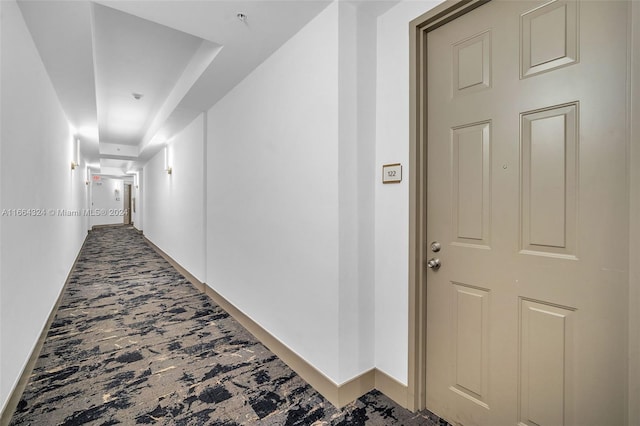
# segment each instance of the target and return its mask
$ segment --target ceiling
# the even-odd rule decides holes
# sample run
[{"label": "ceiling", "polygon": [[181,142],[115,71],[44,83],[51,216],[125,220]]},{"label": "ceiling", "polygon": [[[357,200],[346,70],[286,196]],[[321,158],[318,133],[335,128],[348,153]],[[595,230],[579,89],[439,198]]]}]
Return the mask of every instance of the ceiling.
[{"label": "ceiling", "polygon": [[[95,174],[124,175],[138,169],[199,114],[209,109],[263,61],[325,8],[333,0],[260,0],[256,1],[182,0],[101,1],[17,0],[21,11],[70,123],[75,128],[83,157],[88,159]],[[351,2],[375,15],[385,11],[397,1],[358,1]]]}]

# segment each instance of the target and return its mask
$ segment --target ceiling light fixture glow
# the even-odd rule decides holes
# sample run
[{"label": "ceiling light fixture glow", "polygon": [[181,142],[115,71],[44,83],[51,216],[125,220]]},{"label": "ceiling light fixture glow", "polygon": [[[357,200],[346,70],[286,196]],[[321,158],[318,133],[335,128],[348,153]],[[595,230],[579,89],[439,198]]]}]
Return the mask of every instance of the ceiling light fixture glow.
[{"label": "ceiling light fixture glow", "polygon": [[75,139],[74,144],[74,154],[73,158],[71,162],[71,170],[75,170],[79,165],[80,157],[80,141],[79,139]]},{"label": "ceiling light fixture glow", "polygon": [[77,135],[81,136],[88,139],[97,141],[98,139],[98,129],[94,126],[82,126],[84,127],[80,127],[77,131]]},{"label": "ceiling light fixture glow", "polygon": [[153,137],[149,143],[151,145],[162,145],[166,144],[167,140],[163,136],[157,135]]},{"label": "ceiling light fixture glow", "polygon": [[164,171],[168,174],[171,175],[172,173],[172,167],[168,164],[170,164],[169,157],[169,152],[168,147],[166,144],[164,148],[165,169]]}]

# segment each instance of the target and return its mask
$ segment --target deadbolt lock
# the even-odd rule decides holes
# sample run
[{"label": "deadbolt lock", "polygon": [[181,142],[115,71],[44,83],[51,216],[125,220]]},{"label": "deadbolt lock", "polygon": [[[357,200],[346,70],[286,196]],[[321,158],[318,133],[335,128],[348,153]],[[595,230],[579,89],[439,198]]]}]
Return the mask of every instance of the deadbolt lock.
[{"label": "deadbolt lock", "polygon": [[441,245],[439,242],[435,241],[431,243],[430,247],[433,253],[434,252],[439,252],[441,249]]}]

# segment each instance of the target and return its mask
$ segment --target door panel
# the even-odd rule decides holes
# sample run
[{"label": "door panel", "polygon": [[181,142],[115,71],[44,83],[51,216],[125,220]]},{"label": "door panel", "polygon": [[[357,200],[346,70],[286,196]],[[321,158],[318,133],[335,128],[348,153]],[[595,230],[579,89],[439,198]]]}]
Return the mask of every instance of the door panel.
[{"label": "door panel", "polygon": [[522,200],[521,221],[522,247],[523,253],[555,256],[562,255],[575,259],[575,231],[577,220],[576,202],[577,198],[577,147],[577,128],[578,104],[574,103],[542,110],[521,114],[522,174],[521,188]]},{"label": "door panel", "polygon": [[626,155],[626,76],[627,4],[622,2],[530,2],[492,1],[428,33],[427,46],[427,140],[427,242],[439,241],[443,249],[429,255],[440,260],[441,267],[427,272],[427,408],[457,425],[537,425],[542,426],[624,424],[628,271],[628,206]]},{"label": "door panel", "polygon": [[573,309],[554,306],[521,298],[521,313],[519,333],[521,337],[520,352],[520,424],[529,425],[565,425],[565,408],[569,402],[564,399],[573,395],[567,392],[566,386],[571,384],[572,355],[572,334],[573,328],[572,317]]},{"label": "door panel", "polygon": [[574,1],[554,1],[529,10],[522,15],[521,37],[521,56],[522,60],[521,77],[532,75],[576,62],[578,58],[578,9],[579,3]]},{"label": "door panel", "polygon": [[488,390],[488,313],[489,292],[485,289],[476,288],[460,283],[453,283],[452,288],[453,292],[451,336],[454,336],[452,350],[452,354],[454,361],[455,381],[451,390],[483,407],[488,408],[487,402]]},{"label": "door panel", "polygon": [[459,244],[472,244],[489,248],[490,232],[490,166],[490,121],[477,124],[455,128],[452,132],[453,146],[452,160],[453,196],[453,213],[454,241]]},{"label": "door panel", "polygon": [[124,208],[124,212],[123,223],[126,224],[131,224],[131,184],[125,184],[124,187],[124,203],[123,201]]}]

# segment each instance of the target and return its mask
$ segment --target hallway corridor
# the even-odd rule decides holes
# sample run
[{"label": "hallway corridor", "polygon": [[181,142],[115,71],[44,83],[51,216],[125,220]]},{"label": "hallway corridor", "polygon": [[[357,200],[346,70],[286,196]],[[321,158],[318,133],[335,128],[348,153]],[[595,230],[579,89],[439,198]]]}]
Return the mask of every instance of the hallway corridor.
[{"label": "hallway corridor", "polygon": [[266,425],[309,425],[313,424],[350,425],[438,425],[438,419],[430,414],[414,414],[401,408],[377,391],[373,391],[341,410],[337,410],[224,311],[196,289],[148,245],[137,231],[130,227],[98,228],[91,232],[82,250],[43,348],[11,423],[15,425],[112,425],[116,424],[219,425],[255,424]]}]

